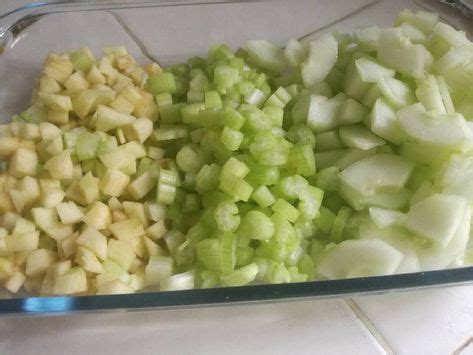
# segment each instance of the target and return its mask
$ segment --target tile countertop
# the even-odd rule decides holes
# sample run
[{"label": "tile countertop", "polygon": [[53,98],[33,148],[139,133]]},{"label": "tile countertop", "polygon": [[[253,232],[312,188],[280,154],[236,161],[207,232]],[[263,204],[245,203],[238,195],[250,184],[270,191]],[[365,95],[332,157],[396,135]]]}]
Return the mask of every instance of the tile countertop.
[{"label": "tile countertop", "polygon": [[[71,317],[64,316],[47,318],[0,318],[0,354],[117,354],[188,354],[192,353],[207,354],[329,354],[473,354],[473,286],[454,287],[340,299],[280,303],[181,310],[87,314]],[[3,0],[0,6],[0,14],[29,1],[23,0]]]}]

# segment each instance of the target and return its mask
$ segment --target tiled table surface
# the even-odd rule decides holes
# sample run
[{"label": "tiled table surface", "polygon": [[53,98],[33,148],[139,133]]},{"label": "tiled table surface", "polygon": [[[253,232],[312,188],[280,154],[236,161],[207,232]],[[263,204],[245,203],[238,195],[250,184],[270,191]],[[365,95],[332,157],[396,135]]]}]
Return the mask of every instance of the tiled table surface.
[{"label": "tiled table surface", "polygon": [[[464,286],[342,299],[307,301],[268,304],[146,312],[128,312],[80,315],[72,317],[0,318],[0,354],[131,354],[263,354],[429,354],[473,354],[473,286]],[[26,2],[22,0],[3,0],[0,4],[0,13]]]}]

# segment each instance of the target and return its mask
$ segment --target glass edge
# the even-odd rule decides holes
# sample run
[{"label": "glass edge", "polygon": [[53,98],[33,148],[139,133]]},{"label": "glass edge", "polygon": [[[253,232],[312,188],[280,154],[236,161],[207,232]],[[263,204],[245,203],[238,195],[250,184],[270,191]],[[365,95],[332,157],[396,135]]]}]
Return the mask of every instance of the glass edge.
[{"label": "glass edge", "polygon": [[278,284],[186,290],[181,291],[156,292],[116,295],[86,296],[34,297],[4,299],[0,300],[0,316],[15,315],[58,315],[94,311],[133,310],[166,309],[237,304],[294,300],[314,299],[371,294],[379,292],[400,291],[433,287],[468,284],[473,282],[473,266],[453,269],[431,271],[394,275],[382,276],[285,284]]},{"label": "glass edge", "polygon": [[[190,290],[116,295],[48,297],[33,297],[0,299],[0,316],[15,315],[58,315],[78,312],[124,310],[164,309],[190,307],[278,301],[297,299],[316,299],[378,293],[382,292],[418,289],[440,286],[459,285],[473,282],[473,267],[430,271],[396,275],[370,277],[273,285],[263,285]],[[191,6],[242,3],[268,2],[271,0],[217,0],[196,2],[180,1],[169,1],[158,3],[149,1],[127,2],[64,1],[58,2],[33,2],[0,15],[0,54],[5,47],[5,43],[14,31],[18,31],[13,35],[18,35],[21,30],[43,15],[60,12],[109,10],[134,8],[178,6]],[[462,16],[469,28],[473,28],[473,9],[472,4],[461,0],[445,0],[441,1],[417,0],[417,4],[429,11],[435,11],[445,16],[448,23],[448,16],[453,17]]]}]

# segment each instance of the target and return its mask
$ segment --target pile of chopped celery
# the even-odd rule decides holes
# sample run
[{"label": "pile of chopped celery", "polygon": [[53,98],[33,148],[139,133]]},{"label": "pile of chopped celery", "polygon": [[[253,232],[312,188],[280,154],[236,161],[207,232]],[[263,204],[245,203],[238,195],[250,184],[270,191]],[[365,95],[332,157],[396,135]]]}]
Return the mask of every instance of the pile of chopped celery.
[{"label": "pile of chopped celery", "polygon": [[464,34],[439,21],[435,13],[402,11],[392,28],[367,27],[348,33],[325,34],[310,42],[290,40],[284,49],[264,40],[253,40],[234,53],[225,44],[210,47],[207,58],[195,57],[182,64],[164,68],[155,63],[139,66],[123,47],[107,48],[100,61],[86,48],[47,57],[29,108],[0,129],[0,281],[10,292],[25,291],[42,295],[127,293],[143,290],[180,290],[198,287],[237,286],[258,283],[282,283],[412,272],[472,264],[473,250],[470,240],[471,204],[473,200],[473,80],[473,45]]}]

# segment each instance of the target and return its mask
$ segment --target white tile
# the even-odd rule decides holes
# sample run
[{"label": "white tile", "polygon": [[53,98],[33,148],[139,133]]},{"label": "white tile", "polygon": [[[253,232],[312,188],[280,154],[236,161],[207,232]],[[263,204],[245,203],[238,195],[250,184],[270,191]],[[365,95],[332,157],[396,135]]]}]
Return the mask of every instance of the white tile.
[{"label": "white tile", "polygon": [[431,355],[450,354],[467,341],[469,337],[473,336],[473,286],[465,286],[405,292],[382,295],[358,297],[354,300],[391,347],[398,354],[427,354]]},{"label": "white tile", "polygon": [[343,300],[325,300],[321,301],[310,301],[181,310],[106,314],[93,314],[70,317],[36,318],[0,318],[0,353],[17,354],[89,354],[102,353],[125,354],[186,354],[315,354],[380,354],[384,353],[371,335],[350,310]]}]

